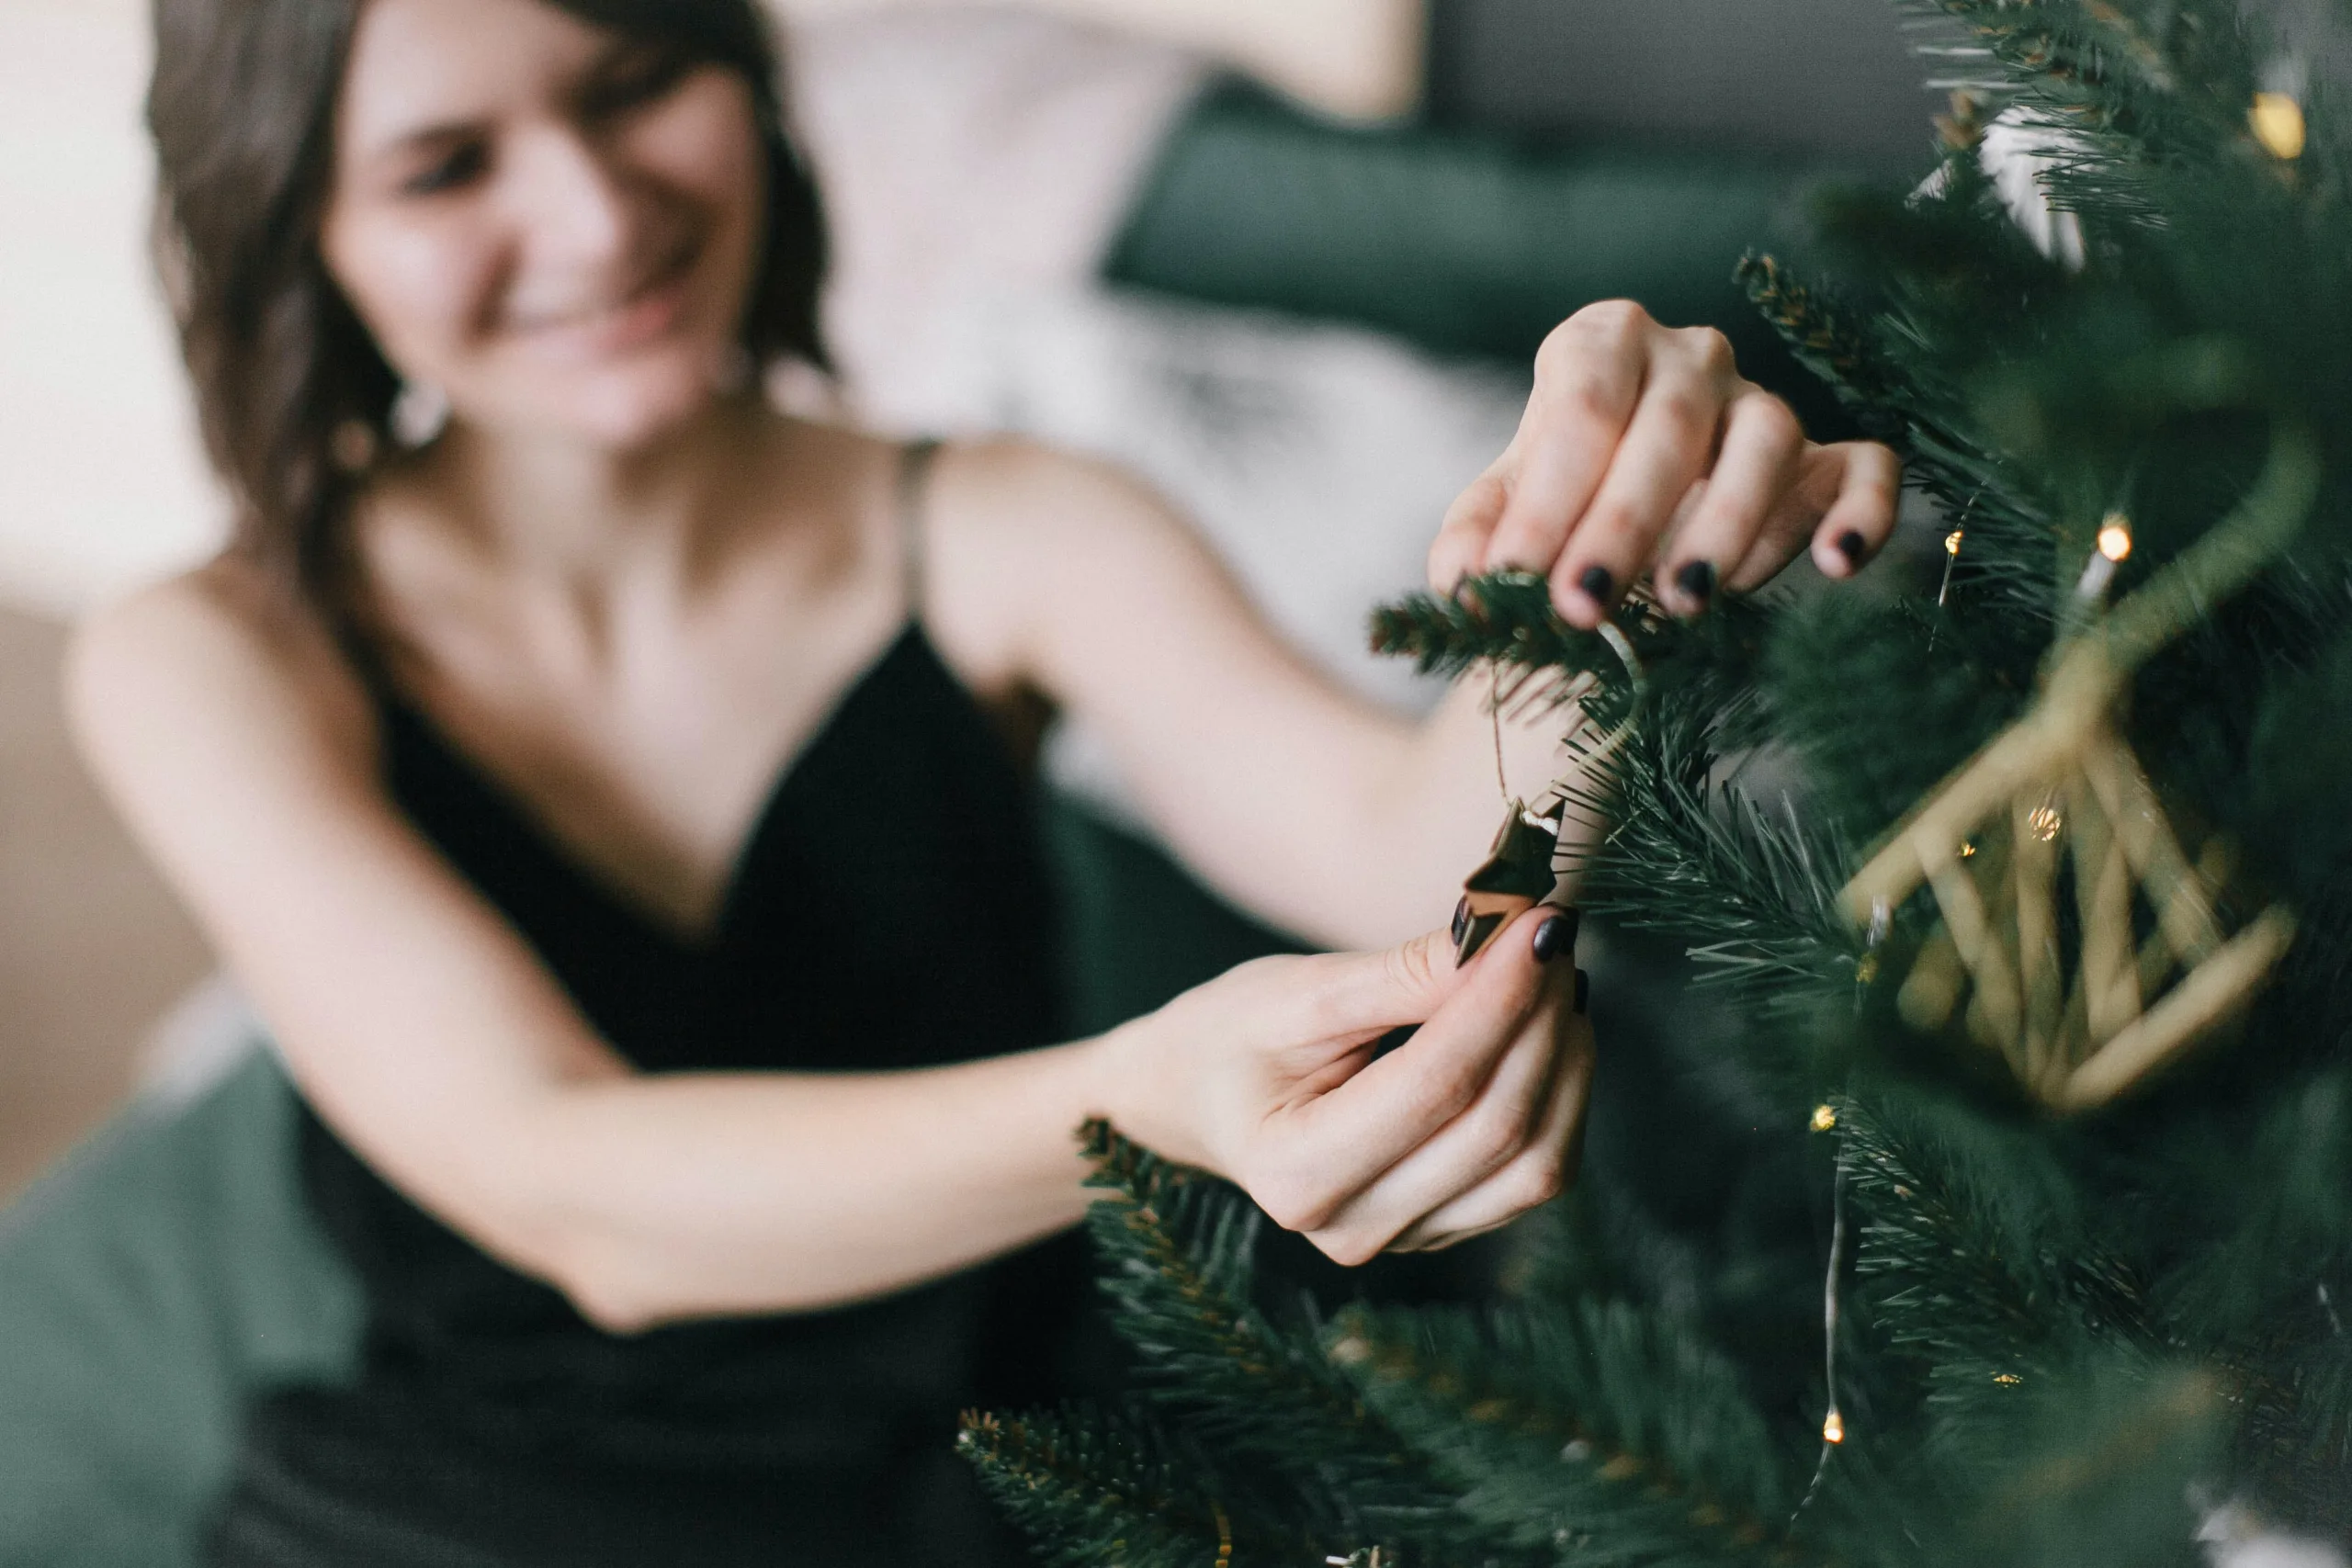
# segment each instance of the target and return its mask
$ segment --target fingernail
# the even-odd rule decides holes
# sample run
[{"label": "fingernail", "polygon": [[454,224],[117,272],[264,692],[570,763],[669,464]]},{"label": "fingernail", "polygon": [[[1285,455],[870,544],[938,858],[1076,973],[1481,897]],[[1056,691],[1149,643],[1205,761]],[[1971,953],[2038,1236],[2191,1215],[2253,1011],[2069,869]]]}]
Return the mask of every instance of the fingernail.
[{"label": "fingernail", "polygon": [[1699,609],[1704,610],[1710,603],[1716,585],[1716,569],[1711,560],[1692,560],[1681,567],[1676,576],[1676,582],[1681,592]]},{"label": "fingernail", "polygon": [[1567,909],[1545,918],[1538,927],[1532,940],[1532,950],[1539,963],[1547,963],[1574,950],[1580,917],[1578,910]]},{"label": "fingernail", "polygon": [[1471,911],[1469,899],[1466,893],[1458,903],[1451,922],[1450,932],[1451,938],[1456,948],[1460,947],[1471,918]]},{"label": "fingernail", "polygon": [[1849,530],[1840,536],[1837,541],[1837,547],[1851,566],[1857,566],[1860,564],[1867,547],[1867,543],[1863,536],[1857,530]]},{"label": "fingernail", "polygon": [[1574,1012],[1580,1017],[1588,1012],[1589,994],[1589,973],[1579,968],[1576,971],[1572,1004]]},{"label": "fingernail", "polygon": [[1605,607],[1609,604],[1613,586],[1613,578],[1606,568],[1596,565],[1586,569],[1577,581],[1580,590],[1597,604]]}]

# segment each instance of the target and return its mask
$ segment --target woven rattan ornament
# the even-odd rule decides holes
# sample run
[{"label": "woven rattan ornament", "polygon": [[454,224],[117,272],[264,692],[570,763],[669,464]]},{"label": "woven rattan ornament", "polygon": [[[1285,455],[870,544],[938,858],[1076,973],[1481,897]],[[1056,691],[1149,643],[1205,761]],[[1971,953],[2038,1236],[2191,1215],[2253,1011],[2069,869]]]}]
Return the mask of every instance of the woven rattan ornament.
[{"label": "woven rattan ornament", "polygon": [[[2076,630],[2058,647],[2036,706],[1985,746],[1905,819],[1840,895],[1845,913],[1871,933],[1862,977],[1876,979],[1877,948],[1894,912],[1924,884],[1941,916],[1902,977],[1896,1005],[1914,1028],[1940,1030],[1960,1011],[1971,1036],[1999,1054],[2030,1096],[2063,1112],[2101,1105],[2222,1024],[2252,998],[2292,942],[2295,919],[2275,905],[2231,933],[2222,927],[2218,898],[2230,869],[2226,845],[2210,839],[2191,860],[2119,725],[2132,675],[2149,658],[2281,554],[2315,499],[2320,468],[2312,445],[2297,431],[2279,432],[2262,476],[2229,518],[2109,611],[2098,607],[2116,564],[2129,552],[2128,525],[2110,517],[2075,596]],[[2077,919],[2070,936],[2059,908],[2069,881]]]}]

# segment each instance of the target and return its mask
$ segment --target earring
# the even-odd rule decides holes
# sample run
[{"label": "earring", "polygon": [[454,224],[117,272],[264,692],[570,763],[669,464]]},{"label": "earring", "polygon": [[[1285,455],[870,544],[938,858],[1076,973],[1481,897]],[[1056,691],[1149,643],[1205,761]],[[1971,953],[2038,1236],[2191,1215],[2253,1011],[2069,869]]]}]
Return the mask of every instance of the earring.
[{"label": "earring", "polygon": [[389,412],[388,426],[398,445],[412,451],[428,445],[443,432],[450,419],[451,408],[447,395],[437,386],[404,379]]},{"label": "earring", "polygon": [[376,432],[366,421],[349,417],[335,425],[330,437],[330,451],[336,468],[347,476],[365,473],[374,463],[379,450]]}]

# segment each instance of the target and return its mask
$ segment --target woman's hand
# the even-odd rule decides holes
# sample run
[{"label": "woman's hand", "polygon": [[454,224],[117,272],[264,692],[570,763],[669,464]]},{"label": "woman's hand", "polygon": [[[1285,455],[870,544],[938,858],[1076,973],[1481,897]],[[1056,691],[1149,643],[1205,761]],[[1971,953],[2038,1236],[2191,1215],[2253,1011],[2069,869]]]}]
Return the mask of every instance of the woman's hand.
[{"label": "woman's hand", "polygon": [[1573,626],[1593,628],[1637,576],[1653,569],[1660,603],[1686,616],[1704,610],[1719,588],[1739,592],[1767,581],[1810,539],[1813,562],[1829,578],[1850,576],[1880,548],[1894,526],[1901,468],[1892,450],[1871,442],[1809,443],[1788,406],[1739,376],[1727,341],[1712,328],[1666,329],[1633,302],[1619,300],[1588,306],[1552,332],[1536,356],[1534,389],[1510,446],[1452,506],[1428,560],[1432,587],[1448,592],[1466,576],[1514,567],[1548,577],[1555,607]]},{"label": "woman's hand", "polygon": [[[1570,1174],[1592,1066],[1591,1030],[1577,1007],[1573,913],[1539,906],[1507,929],[1471,964],[1456,970],[1448,936],[1438,931],[1382,953],[1268,958],[1240,966],[1106,1038],[1104,1106],[1119,1130],[1169,1157],[1216,1171],[1242,1186],[1270,1215],[1343,1264],[1360,1264],[1382,1251],[1438,1248],[1501,1224],[1558,1193]],[[1381,1036],[1408,1023],[1420,1026],[1401,1046],[1374,1056]]]}]

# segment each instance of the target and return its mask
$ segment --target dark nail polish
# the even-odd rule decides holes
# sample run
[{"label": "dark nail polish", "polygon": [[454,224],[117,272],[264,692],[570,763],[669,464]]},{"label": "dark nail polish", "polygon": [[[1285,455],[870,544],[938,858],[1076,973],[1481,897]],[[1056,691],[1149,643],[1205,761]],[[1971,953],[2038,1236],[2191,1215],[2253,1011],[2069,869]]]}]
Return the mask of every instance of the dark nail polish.
[{"label": "dark nail polish", "polygon": [[1613,587],[1613,577],[1606,568],[1596,565],[1586,569],[1577,581],[1581,592],[1597,604],[1606,607],[1610,602]]},{"label": "dark nail polish", "polygon": [[1532,950],[1539,963],[1547,963],[1574,950],[1580,917],[1577,910],[1566,909],[1546,917],[1539,925],[1532,940]]},{"label": "dark nail polish", "polygon": [[1837,547],[1851,565],[1859,566],[1861,562],[1868,545],[1863,536],[1857,530],[1849,530],[1840,536],[1837,542]]},{"label": "dark nail polish", "polygon": [[1589,973],[1578,968],[1575,976],[1572,1004],[1574,1012],[1580,1017],[1588,1012],[1589,996]]},{"label": "dark nail polish", "polygon": [[1710,604],[1716,584],[1716,569],[1713,562],[1705,560],[1691,560],[1679,570],[1675,580],[1679,590],[1697,608],[1703,610]]},{"label": "dark nail polish", "polygon": [[1576,931],[1560,915],[1547,915],[1541,925],[1536,927],[1536,963],[1548,964],[1576,945]]},{"label": "dark nail polish", "polygon": [[1452,919],[1450,930],[1451,939],[1458,951],[1461,946],[1471,918],[1470,899],[1466,894],[1459,901]]}]

